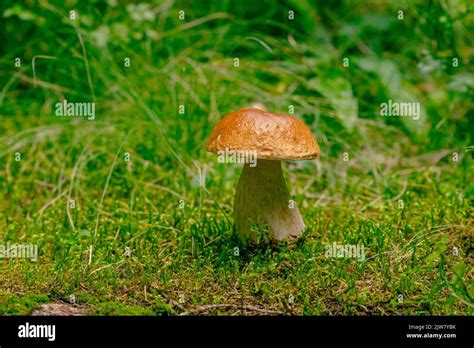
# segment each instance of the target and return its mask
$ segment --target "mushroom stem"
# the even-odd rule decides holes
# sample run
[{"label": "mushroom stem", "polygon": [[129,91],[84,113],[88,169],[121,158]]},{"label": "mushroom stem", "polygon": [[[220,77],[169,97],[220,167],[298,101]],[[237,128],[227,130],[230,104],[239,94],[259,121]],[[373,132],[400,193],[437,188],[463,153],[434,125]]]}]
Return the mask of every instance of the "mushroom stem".
[{"label": "mushroom stem", "polygon": [[305,228],[303,220],[295,204],[291,200],[290,195],[285,182],[280,161],[266,160],[259,159],[256,166],[252,167],[247,163],[245,164],[238,183],[234,204],[234,217],[238,233],[243,240],[252,244],[258,244],[260,235],[259,232],[263,229],[268,232],[270,240],[274,242],[288,239],[291,240],[296,238],[304,232]]}]

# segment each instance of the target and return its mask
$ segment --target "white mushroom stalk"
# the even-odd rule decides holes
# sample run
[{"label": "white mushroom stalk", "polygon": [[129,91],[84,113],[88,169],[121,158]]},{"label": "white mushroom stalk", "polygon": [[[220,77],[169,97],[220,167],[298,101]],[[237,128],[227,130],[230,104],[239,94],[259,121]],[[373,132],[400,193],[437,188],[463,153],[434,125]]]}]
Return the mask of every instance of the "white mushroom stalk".
[{"label": "white mushroom stalk", "polygon": [[284,179],[280,161],[266,160],[258,160],[255,167],[245,164],[237,186],[234,204],[234,216],[236,227],[243,240],[251,244],[257,244],[262,240],[261,232],[268,232],[268,236],[270,240],[276,242],[284,240],[291,240],[295,239],[303,233],[305,229],[305,225],[296,205],[292,201]]}]

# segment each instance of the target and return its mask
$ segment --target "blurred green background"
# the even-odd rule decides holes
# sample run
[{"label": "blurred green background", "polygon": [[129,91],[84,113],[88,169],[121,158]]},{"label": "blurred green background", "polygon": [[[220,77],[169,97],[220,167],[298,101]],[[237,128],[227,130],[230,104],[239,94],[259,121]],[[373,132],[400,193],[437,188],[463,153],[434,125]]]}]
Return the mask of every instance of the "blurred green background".
[{"label": "blurred green background", "polygon": [[[473,133],[473,4],[468,1],[258,1],[107,1],[2,1],[0,5],[0,242],[35,243],[41,249],[38,263],[8,258],[0,261],[0,314],[28,314],[41,303],[66,301],[72,293],[91,313],[102,314],[361,314],[471,314],[473,309],[472,145]],[[273,112],[288,113],[290,107],[313,131],[324,155],[318,160],[284,164],[287,181],[309,229],[304,239],[295,246],[242,250],[231,225],[233,197],[241,166],[217,164],[216,156],[205,152],[204,144],[214,124],[227,113],[259,101]],[[324,257],[325,244],[365,244],[368,260],[361,264],[354,260],[329,260]],[[96,120],[77,117],[55,117],[55,104],[65,99],[71,102],[96,102]],[[420,118],[380,116],[380,105],[389,101],[419,102],[423,111]],[[202,313],[202,305],[217,305]]]}]

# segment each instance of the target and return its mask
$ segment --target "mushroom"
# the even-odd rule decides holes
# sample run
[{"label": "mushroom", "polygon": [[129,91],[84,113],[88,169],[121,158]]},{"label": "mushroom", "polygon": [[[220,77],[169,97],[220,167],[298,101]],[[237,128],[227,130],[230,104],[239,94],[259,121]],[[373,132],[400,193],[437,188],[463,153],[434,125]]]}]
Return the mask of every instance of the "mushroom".
[{"label": "mushroom", "polygon": [[288,241],[293,241],[305,231],[305,225],[297,207],[291,199],[282,171],[281,160],[305,160],[318,157],[320,153],[319,147],[310,129],[300,120],[290,115],[274,114],[260,108],[245,108],[231,113],[218,122],[211,133],[206,143],[206,150],[213,153],[232,152],[240,158],[248,158],[250,154],[256,154],[256,163],[245,163],[242,173],[238,182],[234,203],[234,218],[237,231],[242,240],[251,244],[258,244],[260,236],[259,231],[266,231],[271,242]]}]

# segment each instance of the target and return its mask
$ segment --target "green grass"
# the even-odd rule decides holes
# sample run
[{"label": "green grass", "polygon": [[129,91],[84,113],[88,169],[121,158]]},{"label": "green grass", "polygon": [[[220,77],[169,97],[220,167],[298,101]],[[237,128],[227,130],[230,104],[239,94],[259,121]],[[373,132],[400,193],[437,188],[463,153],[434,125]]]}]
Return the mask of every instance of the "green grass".
[{"label": "green grass", "polygon": [[[302,1],[263,2],[262,7],[246,8],[241,2],[209,2],[199,8],[187,2],[165,2],[146,9],[155,15],[151,21],[133,22],[138,10],[128,11],[102,3],[71,2],[69,8],[50,0],[47,6],[25,2],[2,21],[1,75],[0,172],[0,243],[31,243],[39,245],[39,260],[0,259],[0,315],[29,314],[40,303],[66,301],[74,293],[77,302],[99,315],[228,314],[292,314],[317,315],[474,314],[473,246],[472,75],[472,10],[466,9],[468,2],[449,3],[448,11],[441,5],[423,5],[423,1],[404,4],[405,20],[397,21],[397,7],[389,3],[346,3],[339,8]],[[232,204],[241,166],[217,163],[217,156],[205,152],[204,143],[216,122],[227,113],[255,102],[262,102],[272,111],[287,112],[290,104],[316,135],[323,155],[319,160],[285,163],[284,170],[292,194],[306,222],[307,232],[297,244],[244,249],[233,231]],[[421,101],[425,112],[419,121],[379,116],[379,104],[397,98]],[[96,101],[96,120],[54,117],[54,104],[64,98],[70,101]],[[325,258],[325,244],[364,244],[366,261]],[[36,59],[37,88],[33,86],[32,58],[41,54],[57,59]],[[71,8],[79,10],[79,21],[71,22],[67,16]],[[287,21],[288,8],[295,9],[297,21]],[[22,67],[14,67],[14,57],[22,57]],[[15,5],[1,4],[2,15]],[[124,57],[132,58],[130,68],[123,67]],[[459,57],[459,67],[452,67],[451,57]],[[187,13],[184,22],[177,17],[182,8]],[[343,57],[350,57],[350,67],[342,66]],[[234,67],[234,57],[240,58],[240,67]],[[179,114],[179,105],[185,105],[185,115]]]}]

